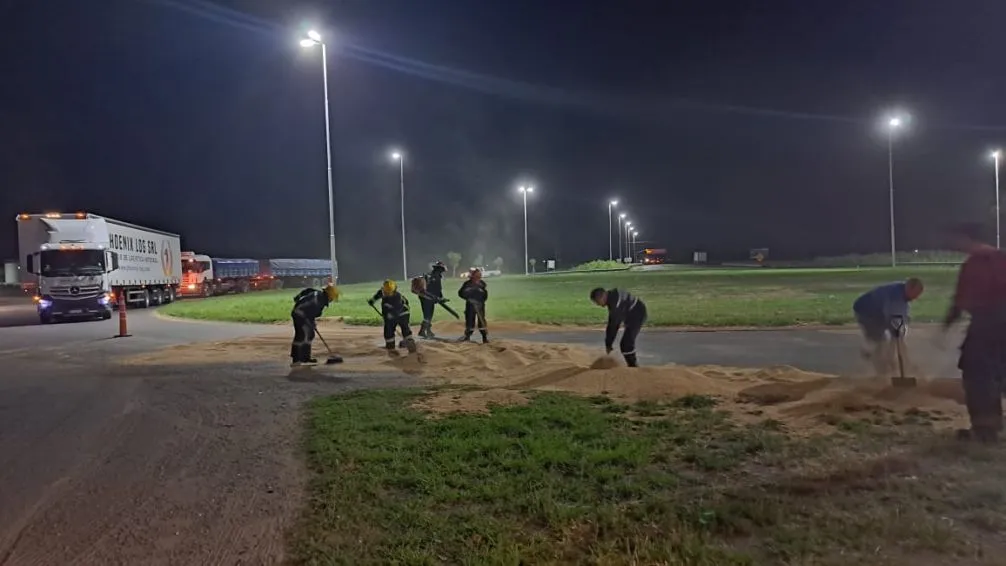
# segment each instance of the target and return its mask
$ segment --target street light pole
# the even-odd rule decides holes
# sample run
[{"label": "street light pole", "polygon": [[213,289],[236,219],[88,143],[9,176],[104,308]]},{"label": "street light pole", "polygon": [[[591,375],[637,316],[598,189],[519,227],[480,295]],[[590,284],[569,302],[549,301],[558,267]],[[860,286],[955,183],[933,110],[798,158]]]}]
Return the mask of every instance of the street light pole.
[{"label": "street light pole", "polygon": [[608,239],[609,247],[609,261],[613,260],[612,235],[612,211],[613,207],[617,206],[618,202],[617,200],[611,200],[608,204],[608,221],[609,235]]},{"label": "street light pole", "polygon": [[404,198],[405,198],[404,189],[404,154],[395,151],[392,155],[392,159],[398,161],[400,166],[400,198],[401,220],[402,251],[403,271],[403,283],[408,281],[407,257],[406,238]]},{"label": "street light pole", "polygon": [[996,220],[996,245],[997,249],[1000,249],[1000,217],[1001,219],[1000,211],[999,176],[999,171],[1001,151],[997,150],[992,153],[995,163],[995,184],[996,196],[995,200]]},{"label": "street light pole", "polygon": [[625,223],[625,242],[624,254],[623,258],[629,256],[631,264],[631,256],[629,252],[630,242],[630,238],[632,222],[627,220]]},{"label": "street light pole", "polygon": [[889,203],[890,225],[891,267],[896,267],[897,263],[896,258],[896,239],[895,224],[894,201],[893,155],[893,139],[895,130],[902,125],[902,120],[898,117],[894,117],[888,120],[889,178]]},{"label": "street light pole", "polygon": [[[623,248],[622,241],[622,234],[623,230],[622,225],[622,221],[625,217],[627,213],[620,213],[618,216],[618,249],[621,256]],[[618,260],[620,264],[622,261],[622,257]]]},{"label": "street light pole", "polygon": [[324,88],[325,131],[326,143],[327,173],[330,253],[331,257],[331,280],[333,284],[337,281],[338,269],[336,250],[335,224],[334,219],[334,198],[330,133],[330,117],[327,72],[327,48],[320,35],[317,31],[311,30],[301,42],[301,47],[310,47],[320,44],[322,53],[323,80]]},{"label": "street light pole", "polygon": [[528,267],[529,263],[528,250],[527,212],[527,197],[528,193],[533,192],[533,187],[527,186],[528,187],[523,186],[519,189],[522,194],[523,198],[524,237],[524,260],[525,276],[529,275]]}]

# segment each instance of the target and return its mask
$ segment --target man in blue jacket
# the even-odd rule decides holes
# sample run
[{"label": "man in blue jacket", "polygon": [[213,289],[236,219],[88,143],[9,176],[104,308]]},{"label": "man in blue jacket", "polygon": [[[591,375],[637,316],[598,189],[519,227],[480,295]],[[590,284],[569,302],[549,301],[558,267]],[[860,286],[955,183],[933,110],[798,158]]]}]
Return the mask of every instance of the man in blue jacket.
[{"label": "man in blue jacket", "polygon": [[919,278],[911,278],[906,281],[881,285],[862,295],[854,302],[853,310],[869,348],[863,352],[865,357],[874,359],[876,365],[883,360],[876,359],[882,347],[891,339],[897,340],[901,339],[910,316],[910,303],[919,297],[925,288]]}]

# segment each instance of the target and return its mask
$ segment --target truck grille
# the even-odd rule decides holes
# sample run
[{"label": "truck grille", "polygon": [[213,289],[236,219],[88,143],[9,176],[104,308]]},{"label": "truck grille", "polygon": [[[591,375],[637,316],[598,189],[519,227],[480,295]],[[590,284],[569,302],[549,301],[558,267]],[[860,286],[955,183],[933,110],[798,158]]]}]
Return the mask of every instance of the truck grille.
[{"label": "truck grille", "polygon": [[85,297],[89,297],[97,295],[101,293],[102,289],[101,285],[82,285],[80,286],[54,286],[49,289],[49,295],[53,297],[64,297],[68,298]]}]

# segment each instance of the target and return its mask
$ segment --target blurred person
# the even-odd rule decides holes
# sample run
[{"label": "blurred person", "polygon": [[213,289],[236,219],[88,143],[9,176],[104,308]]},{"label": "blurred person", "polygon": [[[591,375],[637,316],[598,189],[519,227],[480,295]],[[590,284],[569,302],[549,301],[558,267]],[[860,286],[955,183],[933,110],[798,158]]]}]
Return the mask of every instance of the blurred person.
[{"label": "blurred person", "polygon": [[481,269],[473,268],[469,271],[469,276],[458,290],[458,296],[466,301],[464,314],[465,318],[465,328],[464,335],[458,340],[462,342],[470,342],[477,323],[483,343],[488,343],[485,307],[488,297],[487,285],[483,279]]},{"label": "blurred person", "polygon": [[965,313],[969,313],[970,321],[960,351],[958,366],[962,373],[962,382],[971,428],[958,431],[958,437],[963,440],[977,440],[981,442],[996,442],[1003,427],[1002,391],[1006,368],[1006,254],[984,242],[983,227],[979,224],[970,223],[954,226],[950,231],[955,248],[968,254],[960,269],[953,301],[943,325],[944,334]]}]

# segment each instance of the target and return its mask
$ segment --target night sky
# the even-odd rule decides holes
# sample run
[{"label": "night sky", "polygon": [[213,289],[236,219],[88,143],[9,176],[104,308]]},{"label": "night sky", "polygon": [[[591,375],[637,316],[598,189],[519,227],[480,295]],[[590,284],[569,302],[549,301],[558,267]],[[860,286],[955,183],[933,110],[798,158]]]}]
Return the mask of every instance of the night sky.
[{"label": "night sky", "polygon": [[648,241],[684,260],[695,248],[709,251],[711,259],[745,256],[749,248],[768,247],[776,259],[886,250],[888,245],[887,145],[880,121],[886,109],[903,109],[912,115],[910,127],[894,140],[898,248],[936,248],[942,224],[958,220],[994,221],[994,169],[987,152],[1006,139],[1006,3],[999,0],[797,0],[734,1],[350,0],[337,1],[253,0],[209,3],[203,0],[0,0],[0,257],[16,256],[16,212],[84,210],[181,234],[184,249],[231,257],[328,257],[328,222],[320,52],[299,47],[301,33],[316,24],[329,44],[338,252],[344,281],[401,274],[398,168],[387,157],[391,146],[404,148],[409,265],[413,273],[453,249],[467,258],[503,256],[506,270],[522,270],[521,182],[537,187],[529,202],[529,256],[567,264],[607,256],[607,199],[618,196]]}]

